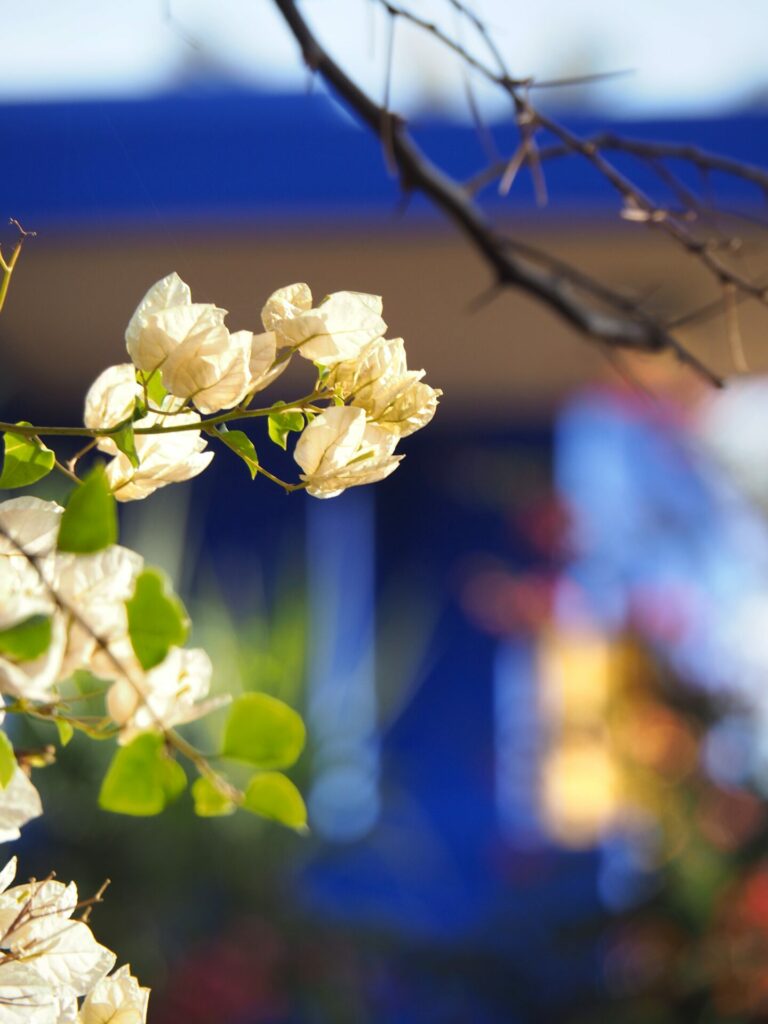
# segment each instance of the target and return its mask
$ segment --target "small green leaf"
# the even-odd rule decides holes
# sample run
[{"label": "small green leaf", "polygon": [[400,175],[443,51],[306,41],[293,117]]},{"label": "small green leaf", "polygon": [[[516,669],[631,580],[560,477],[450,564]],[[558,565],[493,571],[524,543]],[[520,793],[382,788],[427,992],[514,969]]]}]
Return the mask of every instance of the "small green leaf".
[{"label": "small green leaf", "polygon": [[242,458],[248,468],[252,479],[257,475],[259,463],[257,453],[251,440],[242,430],[227,430],[218,434],[221,441]]},{"label": "small green leaf", "polygon": [[[13,489],[33,484],[52,471],[55,461],[55,453],[35,438],[25,435],[6,432],[4,436],[4,459],[2,473],[0,477],[0,488]],[[31,426],[28,422],[22,421],[16,425]]]},{"label": "small green leaf", "polygon": [[162,382],[161,372],[156,370],[146,378],[147,393],[151,406],[156,409],[159,409],[168,393]]},{"label": "small green leaf", "polygon": [[188,635],[189,621],[186,611],[181,601],[168,587],[164,575],[156,569],[146,569],[137,578],[134,594],[126,603],[130,639],[134,650],[143,668],[148,670],[164,661],[170,647],[183,645]]},{"label": "small green leaf", "polygon": [[34,615],[11,627],[0,631],[0,654],[16,662],[31,661],[43,654],[50,646],[52,635],[52,618],[42,615]]},{"label": "small green leaf", "polygon": [[237,698],[232,704],[225,727],[223,750],[223,756],[264,769],[285,768],[294,764],[304,747],[306,732],[304,724],[298,713],[282,701],[263,693],[248,693]]},{"label": "small green leaf", "polygon": [[155,733],[144,733],[125,746],[117,750],[103,780],[99,796],[99,804],[104,810],[135,816],[151,816],[161,813],[168,803],[177,798],[186,785],[186,776],[180,765],[167,755],[162,736]]},{"label": "small green leaf", "polygon": [[160,761],[160,780],[165,796],[166,804],[173,802],[180,796],[187,786],[187,778],[183,767],[174,759],[164,755]]},{"label": "small green leaf", "polygon": [[80,696],[97,696],[103,694],[106,690],[109,684],[103,679],[96,676],[88,670],[84,669],[78,669],[72,674],[71,678]]},{"label": "small green leaf", "polygon": [[116,503],[107,483],[104,467],[98,464],[71,494],[61,518],[57,547],[61,551],[85,554],[96,552],[116,542],[118,533]]},{"label": "small green leaf", "polygon": [[110,435],[117,447],[128,459],[132,467],[137,468],[139,465],[139,459],[136,448],[133,422],[129,422],[119,431]]},{"label": "small green leaf", "polygon": [[74,734],[74,728],[70,722],[66,720],[57,718],[55,722],[59,737],[60,745],[65,748],[71,740]]},{"label": "small green leaf", "polygon": [[0,787],[4,789],[8,784],[13,776],[17,766],[16,760],[12,744],[5,733],[0,730]]},{"label": "small green leaf", "polygon": [[213,817],[229,815],[235,811],[235,804],[220,791],[211,780],[204,776],[200,776],[193,784],[191,790],[194,801],[195,813],[202,817]]},{"label": "small green leaf", "polygon": [[287,437],[290,432],[301,432],[304,428],[304,417],[301,411],[273,412],[268,418],[268,431],[270,439],[276,444],[285,450],[287,446]]},{"label": "small green leaf", "polygon": [[243,808],[262,817],[274,820],[297,831],[307,831],[307,812],[303,798],[293,783],[284,775],[278,772],[264,772],[252,777],[246,789]]}]

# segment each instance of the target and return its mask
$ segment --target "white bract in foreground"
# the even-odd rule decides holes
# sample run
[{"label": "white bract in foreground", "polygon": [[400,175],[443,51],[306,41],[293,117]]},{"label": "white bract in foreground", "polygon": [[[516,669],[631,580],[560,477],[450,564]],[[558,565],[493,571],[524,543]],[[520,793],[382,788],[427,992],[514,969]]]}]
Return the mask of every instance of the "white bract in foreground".
[{"label": "white bract in foreground", "polygon": [[140,988],[125,966],[109,977],[116,955],[96,941],[88,924],[73,917],[78,908],[78,894],[74,882],[67,885],[51,879],[10,887],[16,872],[16,858],[12,858],[0,874],[0,1020],[9,1024],[107,1024],[145,1024],[149,990]]}]

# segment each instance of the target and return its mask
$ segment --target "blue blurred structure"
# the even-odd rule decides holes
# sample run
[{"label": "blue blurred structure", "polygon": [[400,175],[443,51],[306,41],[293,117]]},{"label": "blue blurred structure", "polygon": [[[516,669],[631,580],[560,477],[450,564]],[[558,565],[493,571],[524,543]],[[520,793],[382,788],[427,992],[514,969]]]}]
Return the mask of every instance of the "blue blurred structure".
[{"label": "blue blurred structure", "polygon": [[[137,100],[9,105],[0,108],[0,135],[4,148],[3,200],[22,222],[79,224],[128,220],[137,228],[174,219],[290,223],[311,214],[320,224],[391,214],[399,198],[396,183],[386,174],[380,143],[322,93],[278,96],[248,92],[206,91]],[[764,116],[736,116],[723,120],[707,120],[612,123],[569,118],[569,125],[583,134],[606,129],[637,138],[691,143],[757,164],[768,162],[768,142]],[[556,218],[576,212],[584,216],[616,206],[615,197],[588,163],[571,158],[547,164],[547,181],[552,203],[544,215]],[[485,165],[486,157],[474,128],[462,123],[429,122],[416,126],[416,133],[429,156],[462,179]],[[504,200],[488,189],[486,200],[499,209],[535,212],[535,196],[525,175]],[[718,184],[724,205],[755,202],[755,191],[748,184],[724,177]],[[514,147],[510,130],[497,125],[493,130],[502,153]],[[416,196],[412,212],[424,217],[430,208]],[[645,181],[635,165],[636,180],[641,187]],[[628,158],[616,158],[620,167]]]}]

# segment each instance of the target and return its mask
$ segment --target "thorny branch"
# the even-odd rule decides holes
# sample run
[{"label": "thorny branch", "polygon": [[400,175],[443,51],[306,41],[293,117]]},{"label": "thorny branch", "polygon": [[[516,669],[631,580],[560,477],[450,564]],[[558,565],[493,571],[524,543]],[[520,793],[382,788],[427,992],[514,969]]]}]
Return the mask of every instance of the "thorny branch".
[{"label": "thorny branch", "polygon": [[[383,105],[364,92],[324,47],[294,0],[273,0],[302,50],[304,59],[383,142],[388,165],[394,165],[404,194],[419,190],[457,224],[490,266],[498,288],[515,287],[537,298],[585,336],[608,347],[653,352],[668,350],[710,382],[720,384],[720,379],[683,345],[676,332],[688,324],[724,313],[731,351],[738,354],[736,370],[743,368],[736,306],[748,299],[768,307],[768,286],[730,264],[727,257],[740,254],[740,240],[708,228],[707,205],[667,163],[675,160],[705,176],[712,172],[734,176],[755,186],[768,199],[768,173],[755,166],[684,144],[654,143],[605,133],[584,138],[534,106],[530,93],[539,86],[573,83],[541,83],[512,76],[491,31],[465,0],[445,0],[460,20],[464,19],[488,53],[487,61],[466,47],[459,29],[454,36],[394,0],[375,0],[390,18],[385,97]],[[539,203],[547,201],[543,165],[559,156],[584,160],[619,195],[621,217],[662,233],[707,271],[719,292],[718,299],[669,321],[646,310],[641,302],[609,287],[561,259],[500,232],[483,211],[477,193],[495,181],[503,195],[510,189],[519,170],[525,166],[532,175]],[[461,183],[431,161],[413,137],[405,120],[390,109],[393,24],[400,18],[431,37],[462,62],[465,76],[477,74],[507,95],[519,139],[518,147],[507,158],[494,159],[467,183]],[[615,151],[640,161],[665,186],[674,204],[657,200],[636,184],[607,154]],[[476,105],[468,89],[474,122],[479,125]],[[548,145],[538,144],[542,135]]]}]

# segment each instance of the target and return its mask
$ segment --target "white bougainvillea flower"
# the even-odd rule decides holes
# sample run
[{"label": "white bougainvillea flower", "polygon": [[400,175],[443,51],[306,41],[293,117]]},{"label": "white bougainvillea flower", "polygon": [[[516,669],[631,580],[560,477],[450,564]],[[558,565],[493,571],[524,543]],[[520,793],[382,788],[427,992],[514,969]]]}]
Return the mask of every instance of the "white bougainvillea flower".
[{"label": "white bougainvillea flower", "polygon": [[327,385],[345,399],[358,398],[360,406],[364,407],[368,395],[372,389],[404,376],[407,371],[405,347],[402,338],[388,339],[381,337],[376,339],[364,348],[358,358],[341,362],[334,367],[328,376]]},{"label": "white bougainvillea flower", "polygon": [[263,390],[282,374],[287,367],[290,360],[286,358],[277,359],[277,336],[272,330],[253,336],[249,366],[250,380],[248,392],[251,395]]},{"label": "white bougainvillea flower", "polygon": [[55,609],[55,603],[34,567],[28,562],[0,556],[0,630],[7,629],[35,615],[51,615]]},{"label": "white bougainvillea flower", "polygon": [[22,769],[17,766],[12,777],[6,786],[0,789],[0,843],[16,840],[20,837],[20,830],[26,823],[42,814],[42,805],[38,791]]},{"label": "white bougainvillea flower", "polygon": [[150,990],[140,986],[136,978],[130,974],[130,966],[124,965],[107,977],[100,980],[84,1000],[80,1013],[79,1024],[145,1024],[147,1013]]},{"label": "white bougainvillea flower", "polygon": [[67,922],[77,907],[78,897],[76,883],[64,884],[51,878],[38,882],[33,882],[8,888],[0,896],[0,934],[8,948],[21,952],[32,948],[37,942],[46,941],[59,933],[63,922]]},{"label": "white bougainvillea flower", "polygon": [[162,367],[163,384],[169,393],[183,399],[191,399],[201,412],[209,414],[238,405],[249,391],[251,382],[250,365],[253,336],[248,330],[231,333],[222,324],[207,330],[193,332],[169,352]]},{"label": "white bougainvillea flower", "polygon": [[111,429],[130,419],[134,411],[137,395],[136,370],[130,362],[109,367],[96,378],[86,395],[84,413],[84,424],[91,429]]},{"label": "white bougainvillea flower", "polygon": [[212,668],[210,659],[203,649],[171,648],[164,662],[143,674],[138,671],[133,672],[130,679],[120,678],[110,688],[107,695],[107,710],[113,720],[121,729],[118,741],[125,745],[142,732],[170,728],[199,718],[222,704],[228,698],[205,701],[210,687]]},{"label": "white bougainvillea flower", "polygon": [[[192,429],[161,434],[135,434],[135,444],[140,466],[134,468],[125,453],[118,453],[107,466],[106,473],[110,487],[119,501],[140,500],[165,485],[190,479],[203,471],[213,458],[213,453],[204,451],[207,443],[199,430]],[[159,412],[153,412],[135,422],[135,429],[159,424],[176,426],[200,423],[200,415],[191,411],[172,415],[178,406],[178,400],[166,395]]]},{"label": "white bougainvillea flower", "polygon": [[192,305],[190,289],[179,277],[176,273],[172,273],[152,286],[142,300],[133,315],[126,330],[126,346],[133,363],[141,370],[151,373],[161,365],[168,353],[178,342],[165,331],[155,320],[156,316],[168,310],[181,310]]},{"label": "white bougainvillea flower", "polygon": [[54,988],[38,973],[34,961],[19,961],[10,957],[0,962],[0,1018],[4,1024],[77,1024],[77,997],[71,989],[60,987]]},{"label": "white bougainvillea flower", "polygon": [[[65,885],[51,879],[9,887],[15,878],[16,858],[12,858],[0,874],[0,1020],[5,1024],[145,1024],[149,991],[139,986],[126,966],[107,977],[115,962],[115,954],[97,942],[86,922],[71,919],[79,903],[75,884]],[[78,1002],[83,997],[82,1007],[78,1010]]]},{"label": "white bougainvillea flower", "polygon": [[306,283],[296,283],[277,290],[269,297],[261,312],[262,321],[266,331],[275,332],[282,321],[296,318],[312,309],[312,296],[311,291]]},{"label": "white bougainvillea flower", "polygon": [[26,661],[17,661],[5,656],[0,656],[0,692],[22,699],[34,701],[50,702],[56,699],[55,687],[62,674],[62,668],[66,647],[66,625],[63,615],[53,614],[51,621],[51,640],[46,650],[37,658]]},{"label": "white bougainvillea flower", "polygon": [[365,348],[358,359],[339,363],[329,375],[327,384],[354,405],[366,410],[370,420],[401,437],[409,435],[427,424],[434,415],[441,392],[422,382],[425,371],[408,371],[403,340],[378,338]]},{"label": "white bougainvillea flower", "polygon": [[6,629],[36,614],[53,614],[55,603],[29,558],[45,559],[54,548],[63,509],[55,503],[34,498],[24,497],[0,503],[0,629]]},{"label": "white bougainvillea flower", "polygon": [[[86,995],[115,964],[115,954],[97,942],[90,929],[85,923],[66,919],[62,916],[57,930],[47,938],[37,940],[25,949],[25,957],[34,958],[35,969],[52,988],[71,989],[77,997]],[[45,903],[37,904],[41,920],[52,915]]]},{"label": "white bougainvillea flower", "polygon": [[63,507],[54,502],[45,501],[32,497],[20,497],[0,503],[0,555],[26,561],[25,556],[19,552],[20,547],[27,555],[37,557],[49,554],[55,547]]},{"label": "white bougainvillea flower", "polygon": [[304,304],[312,297],[305,285],[293,285],[272,295],[261,313],[265,329],[275,331],[279,346],[291,346],[305,358],[327,367],[342,361],[356,358],[364,347],[385,332],[387,326],[381,316],[382,304],[380,297],[358,292],[338,292],[325,297],[317,307],[305,309]]},{"label": "white bougainvillea flower", "polygon": [[[66,622],[66,645],[59,680],[67,678],[78,668],[88,669],[101,678],[115,678],[121,673],[121,659],[128,652],[132,656],[125,603],[133,594],[137,577],[143,569],[143,559],[135,552],[117,544],[90,555],[59,554],[51,566],[51,585],[66,606],[74,610],[76,617],[60,613]],[[105,643],[110,653],[104,650]]]},{"label": "white bougainvillea flower", "polygon": [[[77,889],[73,882],[68,885],[49,879],[42,882],[32,882],[5,889],[0,896],[0,946],[14,956],[18,962],[32,964],[36,975],[54,992],[63,991],[75,997],[87,995],[114,965],[114,953],[97,943],[86,923],[70,920],[78,902]],[[15,872],[15,859],[2,872],[2,881],[7,887]]]},{"label": "white bougainvillea flower", "polygon": [[396,469],[402,457],[393,455],[398,436],[366,422],[365,410],[353,407],[333,407],[320,414],[305,428],[295,448],[294,458],[303,470],[301,478],[307,485],[307,493],[320,499],[334,497],[348,487],[382,480]]},{"label": "white bougainvillea flower", "polygon": [[353,405],[361,405],[376,424],[400,437],[405,437],[420,429],[430,422],[435,413],[441,391],[433,388],[422,381],[423,371],[409,371],[404,375],[389,382],[367,389],[366,393],[352,399]]}]

